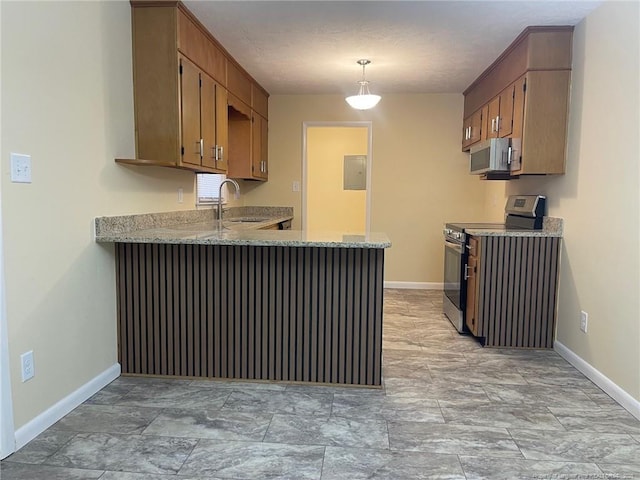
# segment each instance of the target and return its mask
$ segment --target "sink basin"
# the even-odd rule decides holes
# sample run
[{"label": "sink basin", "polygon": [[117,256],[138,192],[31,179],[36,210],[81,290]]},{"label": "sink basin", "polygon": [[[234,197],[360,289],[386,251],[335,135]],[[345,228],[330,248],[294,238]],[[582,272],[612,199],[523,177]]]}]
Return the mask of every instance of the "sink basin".
[{"label": "sink basin", "polygon": [[236,218],[223,219],[223,222],[236,223],[255,223],[262,222],[268,220],[268,218],[260,217],[234,217]]}]

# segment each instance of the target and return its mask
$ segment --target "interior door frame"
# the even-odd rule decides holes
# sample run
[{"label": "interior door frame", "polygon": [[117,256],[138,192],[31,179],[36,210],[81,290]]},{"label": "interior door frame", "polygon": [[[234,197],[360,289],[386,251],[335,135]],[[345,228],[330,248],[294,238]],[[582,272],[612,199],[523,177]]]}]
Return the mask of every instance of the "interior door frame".
[{"label": "interior door frame", "polygon": [[15,451],[16,444],[15,437],[11,390],[11,384],[9,363],[8,340],[8,334],[6,312],[5,281],[4,272],[4,260],[3,255],[4,249],[2,231],[2,216],[1,185],[0,187],[0,459],[3,459]]},{"label": "interior door frame", "polygon": [[365,223],[365,233],[370,233],[371,201],[371,185],[372,153],[372,121],[310,121],[308,122],[303,122],[302,155],[302,198],[301,227],[303,231],[307,231],[307,221],[306,217],[307,207],[307,186],[308,182],[307,173],[307,153],[308,139],[307,141],[308,128],[325,127],[367,128],[366,184]]}]

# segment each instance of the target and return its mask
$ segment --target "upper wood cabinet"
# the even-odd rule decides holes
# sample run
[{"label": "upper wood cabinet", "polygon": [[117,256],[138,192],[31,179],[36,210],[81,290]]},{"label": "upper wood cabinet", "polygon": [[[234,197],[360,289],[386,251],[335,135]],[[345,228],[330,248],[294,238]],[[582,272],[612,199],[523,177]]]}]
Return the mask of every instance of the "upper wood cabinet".
[{"label": "upper wood cabinet", "polygon": [[496,97],[490,101],[487,107],[488,114],[487,123],[489,127],[487,137],[490,138],[502,138],[511,135],[513,128],[514,93],[515,85],[510,85]]},{"label": "upper wood cabinet", "polygon": [[[156,2],[132,1],[132,25],[136,153],[136,159],[115,159],[121,163],[166,166],[207,173],[227,173],[230,156],[228,90],[232,88],[248,107],[247,122],[251,123],[251,108],[254,89],[262,91],[267,99],[269,95],[248,75],[190,12],[179,2]],[[243,148],[251,150],[251,134]]]},{"label": "upper wood cabinet", "polygon": [[212,78],[202,72],[192,63],[187,59],[181,56],[179,61],[180,85],[181,161],[185,166],[193,165],[194,169],[209,168],[221,173],[227,171],[225,158],[227,147],[227,114],[226,109],[227,101],[226,90],[215,82]]},{"label": "upper wood cabinet", "polygon": [[255,111],[260,115],[266,119],[268,119],[268,93],[256,84],[254,82],[252,85],[252,106]]},{"label": "upper wood cabinet", "polygon": [[[573,27],[528,27],[511,45],[465,92],[463,124],[462,151],[468,151],[472,145],[486,138],[509,137],[516,139],[516,149],[511,172],[513,176],[529,174],[562,174],[565,170],[566,143],[571,65],[572,35]],[[472,122],[480,116],[480,134],[473,135]]]},{"label": "upper wood cabinet", "polygon": [[463,150],[467,150],[472,145],[487,138],[487,121],[489,113],[489,106],[485,106],[474,113],[463,121]]},{"label": "upper wood cabinet", "polygon": [[228,176],[232,178],[264,181],[268,180],[268,121],[233,94],[229,93],[228,107],[229,129],[229,149],[230,153],[229,160]]},{"label": "upper wood cabinet", "polygon": [[571,71],[531,71],[516,82],[516,90],[522,97],[515,102],[514,115],[519,115],[519,121],[514,123],[514,138],[521,138],[521,153],[515,152],[511,170],[511,175],[544,174],[565,174],[566,140],[567,136],[570,82]]},{"label": "upper wood cabinet", "polygon": [[200,26],[195,23],[193,17],[185,10],[177,8],[176,10],[178,25],[178,38],[177,47],[180,52],[196,64],[205,72],[225,87],[227,79],[227,60],[224,54],[221,50],[207,35]]},{"label": "upper wood cabinet", "polygon": [[252,174],[259,179],[264,180],[268,179],[268,121],[255,111],[253,111],[252,120]]},{"label": "upper wood cabinet", "polygon": [[251,81],[237,65],[232,62],[228,62],[227,66],[228,68],[228,90],[248,106],[252,106],[251,95]]}]

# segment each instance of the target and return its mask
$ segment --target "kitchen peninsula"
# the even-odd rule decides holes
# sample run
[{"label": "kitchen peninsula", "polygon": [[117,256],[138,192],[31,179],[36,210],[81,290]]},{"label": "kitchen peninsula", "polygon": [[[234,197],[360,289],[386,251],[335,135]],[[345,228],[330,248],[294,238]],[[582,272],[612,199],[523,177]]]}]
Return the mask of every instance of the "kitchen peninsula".
[{"label": "kitchen peninsula", "polygon": [[385,234],[350,235],[341,233],[259,229],[290,218],[292,213],[282,210],[262,219],[245,216],[238,221],[224,217],[227,228],[218,232],[211,210],[96,218],[96,242],[115,244],[118,322],[118,352],[123,374],[242,379],[381,386],[382,321],[384,249],[392,245]]}]

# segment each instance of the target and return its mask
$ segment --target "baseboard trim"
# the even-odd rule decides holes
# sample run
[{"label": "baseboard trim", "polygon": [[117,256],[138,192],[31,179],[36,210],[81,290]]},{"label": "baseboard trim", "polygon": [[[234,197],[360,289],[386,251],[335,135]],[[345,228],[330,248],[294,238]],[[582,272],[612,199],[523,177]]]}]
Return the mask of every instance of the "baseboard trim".
[{"label": "baseboard trim", "polygon": [[572,365],[587,377],[618,403],[635,417],[640,420],[640,402],[634,398],[611,380],[567,347],[560,342],[554,341],[554,350]]},{"label": "baseboard trim", "polygon": [[16,451],[21,448],[59,420],[111,382],[120,376],[121,370],[121,364],[117,363],[112,366],[92,379],[23,426],[15,431]]},{"label": "baseboard trim", "polygon": [[384,288],[405,289],[437,290],[443,290],[443,283],[431,282],[413,282],[391,281],[384,281]]}]

